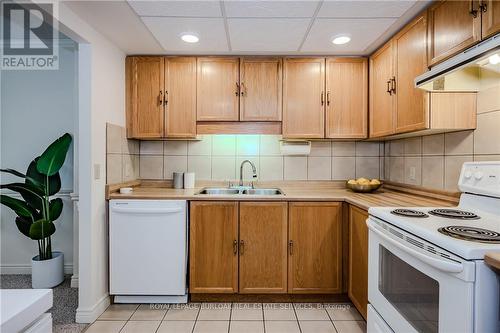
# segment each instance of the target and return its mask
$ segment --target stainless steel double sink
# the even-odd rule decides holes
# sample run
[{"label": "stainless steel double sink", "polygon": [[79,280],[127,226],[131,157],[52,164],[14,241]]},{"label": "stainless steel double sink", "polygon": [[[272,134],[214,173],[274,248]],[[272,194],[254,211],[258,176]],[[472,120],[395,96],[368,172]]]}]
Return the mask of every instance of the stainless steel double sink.
[{"label": "stainless steel double sink", "polygon": [[203,189],[196,194],[201,195],[239,195],[237,194],[244,195],[263,195],[267,196],[280,195],[285,195],[279,188],[256,188],[258,189],[252,188],[224,188],[208,187]]}]

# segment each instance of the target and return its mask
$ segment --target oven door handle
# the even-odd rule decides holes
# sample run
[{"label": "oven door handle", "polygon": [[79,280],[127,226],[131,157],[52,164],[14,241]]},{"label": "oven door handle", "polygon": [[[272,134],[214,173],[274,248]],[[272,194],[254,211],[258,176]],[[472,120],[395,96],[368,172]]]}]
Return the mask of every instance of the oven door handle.
[{"label": "oven door handle", "polygon": [[368,223],[368,228],[373,232],[383,239],[399,249],[415,257],[421,261],[439,270],[446,272],[454,273],[458,273],[462,272],[464,268],[462,264],[458,263],[451,262],[444,260],[442,260],[428,256],[416,250],[406,246],[402,243],[385,234],[370,223]]}]

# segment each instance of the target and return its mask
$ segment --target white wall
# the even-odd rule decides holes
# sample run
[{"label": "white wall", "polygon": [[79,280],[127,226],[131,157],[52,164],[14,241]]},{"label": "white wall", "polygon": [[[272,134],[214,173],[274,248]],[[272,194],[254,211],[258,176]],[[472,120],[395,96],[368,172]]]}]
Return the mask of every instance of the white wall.
[{"label": "white wall", "polygon": [[[125,54],[112,43],[91,27],[71,10],[66,2],[60,2],[59,7],[60,30],[79,42],[79,141],[78,145],[79,153],[79,304],[76,321],[81,322],[92,322],[102,313],[109,303],[108,288],[108,249],[107,216],[105,196],[105,164],[106,142],[105,137],[106,121],[125,126]],[[99,169],[100,177],[96,176],[95,169]]]},{"label": "white wall", "polygon": [[[1,76],[1,155],[1,168],[12,168],[24,173],[32,160],[43,152],[51,142],[66,132],[74,135],[74,126],[77,115],[76,75],[77,65],[76,43],[68,39],[61,39],[59,59],[60,63],[59,70],[17,71],[2,71]],[[30,274],[31,269],[31,258],[38,253],[37,243],[20,233],[15,224],[15,215],[10,209],[1,206],[1,274],[16,273]],[[60,196],[64,203],[63,213],[56,223],[57,230],[53,238],[53,249],[64,252],[66,273],[72,273],[73,255],[73,209],[69,194],[73,191],[73,145],[61,170],[62,185]],[[19,181],[19,178],[1,173],[1,183]],[[11,191],[10,195],[20,197]]]}]

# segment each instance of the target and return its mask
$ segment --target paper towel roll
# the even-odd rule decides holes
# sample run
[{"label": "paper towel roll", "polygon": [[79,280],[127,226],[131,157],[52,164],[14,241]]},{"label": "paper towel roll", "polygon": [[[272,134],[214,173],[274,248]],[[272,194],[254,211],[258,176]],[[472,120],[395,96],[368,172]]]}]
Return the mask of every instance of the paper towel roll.
[{"label": "paper towel roll", "polygon": [[280,147],[281,155],[296,155],[309,155],[311,150],[311,142],[309,141],[280,141]]}]

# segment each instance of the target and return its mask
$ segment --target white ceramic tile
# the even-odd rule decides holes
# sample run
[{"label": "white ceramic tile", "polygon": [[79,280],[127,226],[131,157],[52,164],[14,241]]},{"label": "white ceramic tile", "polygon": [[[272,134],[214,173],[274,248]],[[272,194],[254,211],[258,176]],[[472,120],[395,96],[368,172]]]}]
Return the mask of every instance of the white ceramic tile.
[{"label": "white ceramic tile", "polygon": [[211,164],[211,156],[188,156],[188,172],[195,172],[195,180],[211,180],[212,169]]},{"label": "white ceramic tile", "polygon": [[324,321],[329,321],[330,319],[326,311],[324,306],[322,304],[308,303],[295,303],[294,306],[297,317],[299,321],[309,320]]},{"label": "white ceramic tile", "polygon": [[132,315],[138,307],[138,304],[111,304],[97,320],[129,320]]},{"label": "white ceramic tile", "polygon": [[444,156],[423,156],[422,161],[422,186],[430,188],[440,189],[444,189]]},{"label": "white ceramic tile", "polygon": [[390,141],[387,141],[383,143],[384,145],[384,156],[386,156],[386,157],[390,156]]},{"label": "white ceramic tile", "polygon": [[95,321],[87,330],[86,328],[85,333],[118,333],[123,327],[125,325],[126,321]]},{"label": "white ceramic tile", "polygon": [[200,304],[194,303],[189,303],[187,304],[171,305],[166,314],[164,318],[165,321],[195,321],[198,315],[200,308]]},{"label": "white ceramic tile", "polygon": [[477,117],[477,128],[474,134],[474,154],[500,154],[500,111],[490,112],[491,113],[479,114]]},{"label": "white ceramic tile", "polygon": [[164,155],[187,155],[188,153],[188,142],[186,141],[165,141],[164,144]]},{"label": "white ceramic tile", "polygon": [[423,155],[444,155],[444,134],[437,134],[435,135],[425,136],[422,138],[423,144]]},{"label": "white ceramic tile", "polygon": [[500,155],[474,155],[474,161],[500,161]]},{"label": "white ceramic tile", "polygon": [[385,179],[385,159],[384,157],[380,157],[379,162],[379,170],[380,174],[379,178],[381,179]]},{"label": "white ceramic tile", "polygon": [[421,185],[422,179],[422,158],[419,156],[415,157],[409,156],[405,156],[405,162],[404,182],[407,184],[417,185]]},{"label": "white ceramic tile", "polygon": [[140,164],[139,171],[141,179],[163,179],[163,156],[145,155],[140,157]]},{"label": "white ceramic tile", "polygon": [[366,323],[363,321],[333,321],[334,325],[338,333],[366,333]]},{"label": "white ceramic tile", "polygon": [[445,136],[445,155],[464,155],[473,154],[473,148],[474,142],[473,131],[464,131],[460,132],[446,133]]},{"label": "white ceramic tile", "polygon": [[163,155],[163,142],[161,141],[141,141],[140,144],[140,154],[143,155]]},{"label": "white ceramic tile", "polygon": [[122,171],[123,181],[129,181],[134,180],[137,178],[139,171],[139,156],[137,155],[122,155]]},{"label": "white ceramic tile", "polygon": [[167,311],[167,307],[157,307],[153,306],[150,304],[141,304],[138,308],[134,313],[130,319],[132,321],[150,320],[157,321],[161,321],[164,317]]},{"label": "white ceramic tile", "polygon": [[128,321],[120,332],[121,333],[155,333],[159,326],[161,322],[162,321],[135,321],[131,320],[129,321]]},{"label": "white ceramic tile", "polygon": [[236,155],[243,156],[259,156],[260,137],[259,135],[238,135],[236,138]]},{"label": "white ceramic tile", "polygon": [[284,156],[284,180],[307,180],[307,157],[297,156]]},{"label": "white ceramic tile", "polygon": [[355,142],[333,142],[332,145],[332,156],[355,156],[356,152],[356,147]]},{"label": "white ceramic tile", "polygon": [[402,157],[391,157],[389,158],[388,159],[390,164],[389,167],[389,177],[390,181],[401,183],[405,182],[404,181],[404,158]]},{"label": "white ceramic tile", "polygon": [[420,137],[415,137],[413,138],[408,138],[404,140],[404,152],[405,156],[412,155],[412,156],[421,155],[422,151],[422,138]]},{"label": "white ceramic tile", "polygon": [[[266,322],[271,321],[295,321],[297,320],[293,306],[293,304],[289,303],[265,303],[263,305],[264,315],[264,319]],[[266,328],[267,330],[267,325]]]},{"label": "white ceramic tile", "polygon": [[188,144],[188,154],[191,155],[211,155],[212,151],[212,136],[210,135],[199,135],[198,138],[202,140],[198,141],[189,141]]},{"label": "white ceramic tile", "polygon": [[499,110],[500,110],[500,83],[493,86],[483,90],[479,91],[477,97],[477,114]]},{"label": "white ceramic tile", "polygon": [[232,307],[231,321],[263,321],[263,308],[261,303],[234,303]]},{"label": "white ceramic tile", "polygon": [[308,166],[307,173],[308,171],[307,180],[331,180],[331,169],[332,171],[331,162],[331,157],[323,156],[308,156]]},{"label": "white ceramic tile", "polygon": [[140,152],[140,141],[135,139],[128,139],[127,136],[127,131],[125,127],[121,127],[122,147],[122,153],[125,154],[139,154]]},{"label": "white ceramic tile", "polygon": [[106,124],[106,145],[107,143],[106,153],[112,153],[117,154],[122,153],[122,127],[113,124],[107,123]]},{"label": "white ceramic tile", "polygon": [[344,180],[351,179],[356,177],[356,169],[355,171],[356,163],[356,157],[332,157],[332,179],[337,180]]},{"label": "white ceramic tile", "polygon": [[299,322],[300,328],[302,333],[336,333],[336,331],[331,321],[301,321]]},{"label": "white ceramic tile", "polygon": [[467,156],[445,156],[445,183],[444,185],[446,190],[453,191],[458,191],[458,187],[457,185],[461,169],[463,163],[472,161],[473,159],[471,155]]},{"label": "white ceramic tile", "polygon": [[213,321],[230,320],[231,307],[231,303],[202,303],[199,315],[197,320],[208,321]]},{"label": "white ceramic tile", "polygon": [[121,154],[107,154],[106,169],[106,184],[114,184],[121,183],[123,180],[122,174],[123,170],[123,162]]},{"label": "white ceramic tile", "polygon": [[403,156],[404,154],[404,140],[393,140],[395,141],[390,141],[390,156]]},{"label": "white ceramic tile", "polygon": [[325,307],[331,319],[335,321],[338,320],[363,320],[361,316],[355,307],[351,304],[326,304]]},{"label": "white ceramic tile", "polygon": [[225,180],[223,181],[233,180],[236,178],[235,173],[235,156],[212,156],[212,180]]},{"label": "white ceramic tile", "polygon": [[299,333],[300,331],[297,321],[265,321],[265,332],[268,333]]},{"label": "white ceramic tile", "polygon": [[283,174],[283,157],[279,156],[260,156],[260,168],[259,179],[268,181],[273,180],[283,180],[284,175]]},{"label": "white ceramic tile", "polygon": [[379,144],[378,142],[356,142],[356,156],[362,156],[364,157],[369,156],[379,156],[380,151]]},{"label": "white ceramic tile", "polygon": [[193,333],[227,333],[228,331],[229,325],[229,321],[202,321],[198,320],[195,324],[195,327]]},{"label": "white ceramic tile", "polygon": [[164,179],[173,179],[173,173],[176,172],[187,172],[188,170],[188,157],[186,156],[164,156]]},{"label": "white ceramic tile", "polygon": [[195,321],[163,321],[157,331],[157,333],[192,333],[195,323]]},{"label": "white ceramic tile", "polygon": [[236,135],[214,135],[212,139],[212,155],[223,156],[235,156],[236,152]]},{"label": "white ceramic tile", "polygon": [[259,179],[260,179],[260,164],[259,157],[257,156],[238,156],[236,157],[235,168],[235,179],[239,179],[240,173],[240,167],[242,162],[246,160],[248,160],[253,163],[256,169],[257,173],[257,178],[253,178],[253,173],[251,165],[249,163],[245,163],[243,167],[243,178],[244,182],[248,182],[255,181]]},{"label": "white ceramic tile", "polygon": [[369,178],[378,178],[380,174],[380,170],[379,159],[378,157],[356,157],[356,178],[362,177]]},{"label": "white ceramic tile", "polygon": [[264,333],[264,323],[262,320],[258,321],[237,321],[231,320],[230,325],[229,333]]},{"label": "white ceramic tile", "polygon": [[309,156],[328,156],[328,157],[332,155],[332,146],[331,142],[327,141],[313,141],[311,145],[311,151]]},{"label": "white ceramic tile", "polygon": [[260,155],[263,156],[268,156],[281,155],[280,150],[279,140],[282,138],[280,135],[260,135]]}]

